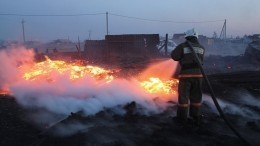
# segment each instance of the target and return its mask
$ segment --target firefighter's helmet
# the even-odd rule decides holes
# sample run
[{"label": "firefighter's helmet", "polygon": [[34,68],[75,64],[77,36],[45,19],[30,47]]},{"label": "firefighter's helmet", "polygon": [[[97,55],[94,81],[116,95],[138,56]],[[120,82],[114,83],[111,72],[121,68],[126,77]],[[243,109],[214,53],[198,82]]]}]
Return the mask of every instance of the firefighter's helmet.
[{"label": "firefighter's helmet", "polygon": [[185,38],[188,37],[193,36],[197,38],[198,38],[198,32],[194,29],[196,28],[194,28],[187,30],[185,33]]}]

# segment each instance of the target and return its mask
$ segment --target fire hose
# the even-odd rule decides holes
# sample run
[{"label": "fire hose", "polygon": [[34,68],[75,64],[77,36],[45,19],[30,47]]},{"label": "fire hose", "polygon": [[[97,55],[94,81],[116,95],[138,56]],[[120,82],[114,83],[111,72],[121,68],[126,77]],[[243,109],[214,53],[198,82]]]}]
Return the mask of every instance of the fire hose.
[{"label": "fire hose", "polygon": [[194,48],[192,46],[188,40],[187,43],[187,44],[189,48],[190,48],[192,53],[195,58],[195,62],[198,64],[202,74],[205,80],[210,92],[210,94],[215,105],[220,115],[228,126],[234,133],[236,135],[247,145],[251,145],[250,144],[244,137],[242,137],[239,133],[229,121],[226,117],[219,104],[214,93],[213,89],[207,76],[205,73],[204,69],[203,69],[201,61],[198,56],[195,52]]}]

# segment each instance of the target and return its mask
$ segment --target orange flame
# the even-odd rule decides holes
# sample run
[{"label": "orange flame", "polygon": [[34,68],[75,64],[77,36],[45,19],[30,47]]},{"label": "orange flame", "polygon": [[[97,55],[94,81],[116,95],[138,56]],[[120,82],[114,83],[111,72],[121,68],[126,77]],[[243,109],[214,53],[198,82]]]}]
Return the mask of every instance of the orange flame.
[{"label": "orange flame", "polygon": [[85,77],[86,75],[90,75],[90,76],[95,78],[96,79],[104,79],[108,82],[112,81],[113,80],[113,76],[111,75],[113,72],[109,70],[106,70],[102,68],[88,65],[89,66],[82,66],[75,64],[70,64],[63,61],[53,61],[47,57],[46,56],[46,61],[34,64],[29,70],[25,70],[23,76],[24,79],[27,80],[36,80],[41,79],[52,80],[50,77],[50,75],[55,73],[62,74],[69,74],[71,80],[79,79]]},{"label": "orange flame", "polygon": [[168,94],[168,95],[171,94],[176,94],[177,84],[178,86],[178,80],[176,79],[168,80],[164,81],[158,78],[152,77],[147,81],[144,81],[140,82],[141,86],[144,87],[147,92],[151,93]]},{"label": "orange flame", "polygon": [[[70,80],[74,80],[82,78],[86,76],[90,76],[98,80],[104,79],[107,83],[111,82],[114,78],[115,77],[111,74],[115,73],[113,71],[104,69],[96,66],[92,66],[88,65],[86,66],[78,65],[75,63],[67,63],[63,61],[54,61],[50,59],[46,56],[46,61],[35,63],[28,69],[21,67],[20,68],[21,72],[22,70],[22,75],[23,79],[30,81],[36,81],[40,80],[55,81],[52,77],[53,74],[59,74],[57,75],[68,74],[70,79]],[[177,88],[179,81],[176,79],[161,79],[157,77],[142,78],[142,81],[139,81],[140,85],[149,93],[153,94],[166,95],[176,95]],[[7,90],[0,92],[0,94],[8,94]]]}]

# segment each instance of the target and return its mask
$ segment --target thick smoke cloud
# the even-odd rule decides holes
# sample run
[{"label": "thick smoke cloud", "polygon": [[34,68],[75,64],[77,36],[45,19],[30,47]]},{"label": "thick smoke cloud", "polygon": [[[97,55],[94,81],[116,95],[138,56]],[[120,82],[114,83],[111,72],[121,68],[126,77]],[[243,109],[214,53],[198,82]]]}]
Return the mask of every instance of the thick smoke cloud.
[{"label": "thick smoke cloud", "polygon": [[[42,109],[58,114],[64,115],[68,115],[72,112],[77,112],[81,111],[87,115],[92,115],[106,108],[111,108],[129,103],[134,101],[141,105],[144,109],[144,114],[155,113],[161,112],[166,106],[163,102],[158,101],[154,102],[155,97],[157,96],[146,93],[140,86],[139,82],[135,79],[115,79],[109,84],[102,80],[98,81],[88,76],[76,81],[70,81],[68,73],[67,75],[53,74],[51,75],[55,82],[49,82],[45,80],[29,81],[23,79],[19,73],[19,66],[26,66],[33,62],[33,51],[20,47],[20,48],[4,50],[0,52],[2,65],[1,72],[1,77],[2,79],[1,86],[7,86],[11,93],[21,105],[31,108]],[[172,97],[174,101],[176,98]]]},{"label": "thick smoke cloud", "polygon": [[91,78],[85,78],[79,82],[72,83],[69,79],[65,77],[61,77],[53,83],[44,82],[40,83],[39,82],[35,83],[20,82],[15,84],[11,86],[11,90],[17,99],[19,103],[27,107],[36,108],[44,108],[54,113],[67,115],[73,112],[83,111],[87,115],[92,115],[97,113],[105,108],[112,108],[116,106],[121,105],[135,101],[140,104],[146,109],[150,112],[156,112],[159,110],[160,106],[153,102],[154,97],[146,93],[140,89],[140,85],[136,82],[122,79],[118,80],[117,79],[108,84],[104,81],[97,82]]},{"label": "thick smoke cloud", "polygon": [[19,77],[19,71],[18,67],[23,64],[30,63],[34,62],[33,61],[34,52],[33,51],[29,49],[29,50],[24,47],[18,47],[14,48],[11,48],[0,50],[0,80],[1,80],[0,84],[0,88],[4,88],[10,84],[16,81]]}]

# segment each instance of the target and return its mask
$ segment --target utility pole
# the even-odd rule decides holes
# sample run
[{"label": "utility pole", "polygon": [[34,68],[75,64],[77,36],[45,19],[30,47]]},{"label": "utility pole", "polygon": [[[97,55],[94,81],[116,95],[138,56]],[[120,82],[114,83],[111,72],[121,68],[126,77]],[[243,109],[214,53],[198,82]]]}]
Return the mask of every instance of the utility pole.
[{"label": "utility pole", "polygon": [[224,39],[226,39],[226,18],[224,24],[225,25],[224,30]]},{"label": "utility pole", "polygon": [[24,25],[25,21],[23,19],[21,23],[22,23],[23,36],[23,41],[25,44],[26,39],[25,41],[25,36]]},{"label": "utility pole", "polygon": [[108,34],[108,12],[106,12],[106,26],[107,36]]},{"label": "utility pole", "polygon": [[221,31],[220,35],[220,39],[222,39],[226,40],[226,20],[225,18],[224,24]]}]

